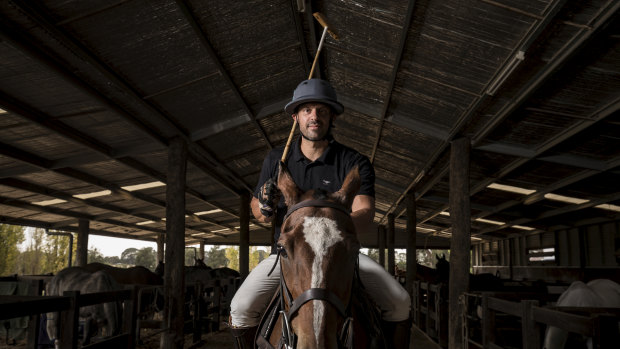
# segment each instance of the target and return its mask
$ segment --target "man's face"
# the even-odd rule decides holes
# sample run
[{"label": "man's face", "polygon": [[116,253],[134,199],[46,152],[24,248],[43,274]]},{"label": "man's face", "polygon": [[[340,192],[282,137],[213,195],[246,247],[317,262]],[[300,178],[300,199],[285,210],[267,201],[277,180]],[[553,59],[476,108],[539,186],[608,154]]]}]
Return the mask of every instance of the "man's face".
[{"label": "man's face", "polygon": [[310,103],[306,103],[299,106],[297,113],[292,116],[297,117],[297,121],[300,127],[300,131],[306,139],[313,141],[319,141],[324,139],[329,130],[332,114],[330,107],[324,104],[312,102]]}]

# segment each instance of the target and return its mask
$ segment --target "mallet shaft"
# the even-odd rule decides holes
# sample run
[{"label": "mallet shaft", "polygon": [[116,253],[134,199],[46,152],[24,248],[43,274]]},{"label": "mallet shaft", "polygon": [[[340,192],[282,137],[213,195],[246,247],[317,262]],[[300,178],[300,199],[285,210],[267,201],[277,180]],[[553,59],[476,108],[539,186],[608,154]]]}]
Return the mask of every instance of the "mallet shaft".
[{"label": "mallet shaft", "polygon": [[[319,12],[316,12],[312,14],[317,20],[324,28],[313,62],[310,73],[309,72],[308,80],[312,78],[318,57],[324,43],[325,38],[328,31],[334,39],[338,40],[338,37],[336,33],[329,29],[329,26],[326,18]],[[295,129],[297,125],[297,121],[295,118],[293,124],[280,161],[284,163],[288,155],[289,150],[293,137]]]}]

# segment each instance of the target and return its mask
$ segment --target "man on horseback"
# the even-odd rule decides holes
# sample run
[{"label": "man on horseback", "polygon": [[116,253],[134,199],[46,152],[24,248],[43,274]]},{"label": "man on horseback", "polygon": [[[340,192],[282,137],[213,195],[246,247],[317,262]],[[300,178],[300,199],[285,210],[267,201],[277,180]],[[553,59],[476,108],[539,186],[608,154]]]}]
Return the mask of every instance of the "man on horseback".
[{"label": "man on horseback", "polygon": [[[294,91],[293,99],[285,106],[285,110],[299,125],[301,137],[292,144],[287,166],[295,183],[303,191],[320,188],[332,193],[339,189],[350,170],[357,166],[361,177],[361,187],[353,201],[351,216],[358,233],[371,229],[375,211],[374,170],[368,158],[358,152],[335,141],[331,135],[334,119],[345,110],[337,99],[336,92],[327,80],[311,79],[300,83]],[[365,255],[359,254],[359,272],[361,281],[370,296],[380,309],[383,322],[382,326],[389,348],[408,348],[411,322],[409,317],[411,302],[408,293],[383,267]],[[253,339],[262,315],[279,285],[279,272],[277,268],[268,276],[277,259],[274,245],[271,255],[254,268],[235,295],[231,303],[231,329],[237,348],[254,348]],[[275,241],[277,241],[284,216],[287,210],[283,200],[279,200],[279,193],[276,185],[279,163],[284,151],[284,146],[272,150],[264,161],[259,180],[251,202],[252,211],[256,219],[264,223],[275,221]]]}]

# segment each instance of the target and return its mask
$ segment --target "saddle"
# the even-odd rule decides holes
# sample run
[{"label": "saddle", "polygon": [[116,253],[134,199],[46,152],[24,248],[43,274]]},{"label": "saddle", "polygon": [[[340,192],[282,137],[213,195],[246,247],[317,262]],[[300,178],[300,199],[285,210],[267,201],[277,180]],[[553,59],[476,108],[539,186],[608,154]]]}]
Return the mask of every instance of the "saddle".
[{"label": "saddle", "polygon": [[[349,334],[352,339],[350,348],[387,349],[384,339],[381,327],[381,319],[379,309],[368,295],[361,282],[358,277],[354,277],[350,309],[353,320],[353,333]],[[262,317],[256,335],[255,342],[258,349],[277,349],[284,348],[285,341],[282,335],[275,346],[270,343],[269,339],[274,331],[278,331],[282,332],[282,328],[276,326],[277,320],[281,316],[280,312],[282,307],[281,291],[279,287]]]}]

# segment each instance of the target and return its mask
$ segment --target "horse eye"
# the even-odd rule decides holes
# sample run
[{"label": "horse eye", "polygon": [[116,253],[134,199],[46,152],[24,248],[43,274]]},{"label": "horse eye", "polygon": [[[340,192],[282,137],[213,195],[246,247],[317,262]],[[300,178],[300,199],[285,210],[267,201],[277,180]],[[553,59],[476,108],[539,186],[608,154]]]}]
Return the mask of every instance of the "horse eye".
[{"label": "horse eye", "polygon": [[277,249],[279,253],[282,257],[287,258],[287,254],[286,250],[283,245],[277,244]]}]

